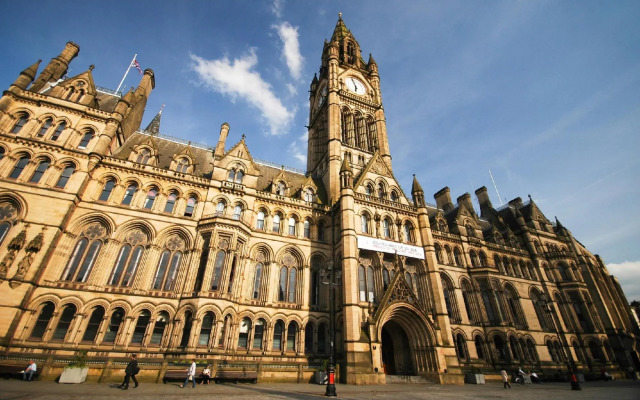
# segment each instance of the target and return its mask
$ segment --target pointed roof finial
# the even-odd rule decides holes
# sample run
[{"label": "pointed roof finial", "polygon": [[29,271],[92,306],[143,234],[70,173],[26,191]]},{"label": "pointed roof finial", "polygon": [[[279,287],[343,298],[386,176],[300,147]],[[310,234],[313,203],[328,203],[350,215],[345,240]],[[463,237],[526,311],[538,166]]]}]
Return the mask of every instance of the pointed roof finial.
[{"label": "pointed roof finial", "polygon": [[557,216],[555,216],[556,226],[558,230],[564,229],[564,227],[558,219]]},{"label": "pointed roof finial", "polygon": [[244,134],[242,134],[241,139],[243,141],[245,141],[246,135]]},{"label": "pointed roof finial", "polygon": [[350,164],[346,156],[345,158],[344,156],[343,161],[340,171],[341,173],[343,172],[347,172],[352,173],[352,168],[351,170]]},{"label": "pointed roof finial", "polygon": [[417,179],[415,174],[413,174],[413,180],[412,189],[412,193],[421,192],[423,192],[423,190]]},{"label": "pointed roof finial", "polygon": [[162,111],[162,107],[161,109],[152,120],[144,131],[152,135],[156,135],[159,134],[160,124]]},{"label": "pointed roof finial", "polygon": [[342,18],[342,14],[343,13],[339,12],[339,20],[343,19]]},{"label": "pointed roof finial", "polygon": [[91,64],[89,67],[89,71],[93,71],[95,69],[95,65]]}]

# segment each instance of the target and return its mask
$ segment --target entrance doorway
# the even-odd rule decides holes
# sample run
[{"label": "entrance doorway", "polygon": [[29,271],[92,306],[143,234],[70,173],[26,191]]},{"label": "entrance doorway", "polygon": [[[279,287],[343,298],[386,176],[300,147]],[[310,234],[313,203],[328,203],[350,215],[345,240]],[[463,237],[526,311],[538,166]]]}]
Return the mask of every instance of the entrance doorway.
[{"label": "entrance doorway", "polygon": [[383,366],[385,374],[390,375],[415,375],[415,370],[412,361],[410,344],[405,331],[396,321],[389,321],[383,326],[381,338],[382,340],[381,349]]}]

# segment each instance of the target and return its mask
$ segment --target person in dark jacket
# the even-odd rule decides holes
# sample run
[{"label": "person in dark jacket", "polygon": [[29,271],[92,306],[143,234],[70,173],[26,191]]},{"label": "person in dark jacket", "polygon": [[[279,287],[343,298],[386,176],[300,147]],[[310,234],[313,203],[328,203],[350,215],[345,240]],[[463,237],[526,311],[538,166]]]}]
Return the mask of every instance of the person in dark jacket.
[{"label": "person in dark jacket", "polygon": [[135,376],[139,371],[138,363],[136,359],[136,354],[131,354],[131,360],[128,364],[125,370],[125,377],[123,383],[119,387],[124,390],[128,390],[130,378],[134,383],[134,388],[138,388],[138,382]]}]

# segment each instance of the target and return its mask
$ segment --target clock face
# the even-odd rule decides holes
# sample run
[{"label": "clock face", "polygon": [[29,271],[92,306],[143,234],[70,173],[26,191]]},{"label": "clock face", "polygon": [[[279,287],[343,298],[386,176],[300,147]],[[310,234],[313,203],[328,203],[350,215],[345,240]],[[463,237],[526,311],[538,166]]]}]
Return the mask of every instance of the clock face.
[{"label": "clock face", "polygon": [[348,90],[356,94],[360,95],[364,95],[366,92],[366,88],[363,82],[362,82],[356,78],[352,77],[347,77],[345,81]]}]

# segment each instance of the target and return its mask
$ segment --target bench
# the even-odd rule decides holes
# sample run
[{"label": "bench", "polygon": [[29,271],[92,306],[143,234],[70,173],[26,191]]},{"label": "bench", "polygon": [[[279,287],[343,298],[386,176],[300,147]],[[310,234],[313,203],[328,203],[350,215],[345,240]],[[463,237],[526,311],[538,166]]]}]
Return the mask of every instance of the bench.
[{"label": "bench", "polygon": [[257,371],[230,370],[229,370],[218,370],[213,378],[214,382],[218,384],[224,381],[232,382],[236,384],[239,382],[244,382],[257,383],[258,376]]},{"label": "bench", "polygon": [[[23,376],[21,371],[23,371],[27,368],[28,364],[0,364],[0,377],[7,379],[13,378],[22,380]],[[40,373],[40,369],[39,367],[33,375],[32,380],[36,380]]]},{"label": "bench", "polygon": [[183,368],[185,369],[175,370],[169,370],[165,371],[165,373],[162,379],[162,381],[165,385],[168,381],[177,381],[184,382],[184,381],[187,377],[187,368]]}]

